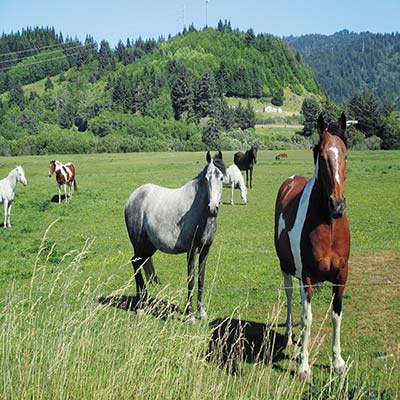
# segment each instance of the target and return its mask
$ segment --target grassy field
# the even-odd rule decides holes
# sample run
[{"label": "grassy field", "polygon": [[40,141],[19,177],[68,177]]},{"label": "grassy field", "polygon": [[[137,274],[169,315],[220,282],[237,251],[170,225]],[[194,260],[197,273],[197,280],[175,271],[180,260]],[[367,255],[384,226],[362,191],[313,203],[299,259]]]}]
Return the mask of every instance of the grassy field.
[{"label": "grassy field", "polygon": [[[17,186],[17,199],[12,211],[12,228],[0,230],[0,398],[9,399],[90,399],[132,398],[145,399],[277,399],[399,398],[400,318],[400,207],[400,152],[349,152],[346,193],[352,237],[349,279],[344,298],[344,316],[342,324],[342,350],[349,367],[344,376],[336,377],[330,370],[331,357],[330,288],[328,284],[315,293],[313,300],[312,348],[313,380],[307,385],[295,377],[297,348],[289,349],[272,357],[272,348],[255,357],[265,332],[278,344],[284,329],[284,294],[278,264],[273,245],[273,208],[278,187],[285,178],[296,173],[311,177],[313,170],[311,151],[287,151],[289,158],[279,162],[274,159],[276,152],[260,152],[254,175],[254,188],[248,194],[248,206],[241,205],[239,193],[235,193],[237,205],[229,206],[230,191],[225,189],[219,216],[217,234],[209,256],[206,273],[205,298],[209,319],[189,327],[176,307],[184,309],[186,294],[186,274],[185,255],[174,256],[156,253],[153,260],[162,284],[149,286],[150,297],[155,300],[145,316],[139,317],[126,304],[135,291],[130,261],[132,253],[123,218],[124,205],[131,191],[143,183],[151,182],[170,187],[179,186],[196,175],[205,162],[204,153],[157,153],[59,156],[60,161],[76,163],[78,189],[71,203],[58,205],[51,200],[57,192],[55,179],[47,177],[49,157],[0,158],[0,177],[4,176],[17,164],[24,166],[28,187]],[[218,323],[222,317],[247,323],[234,350],[239,374],[233,375],[221,364],[221,335],[212,334],[211,322]],[[295,333],[299,337],[300,301],[297,292],[294,307]],[[224,153],[225,160],[230,164],[234,153]],[[207,356],[210,348],[215,348],[213,360]]]}]

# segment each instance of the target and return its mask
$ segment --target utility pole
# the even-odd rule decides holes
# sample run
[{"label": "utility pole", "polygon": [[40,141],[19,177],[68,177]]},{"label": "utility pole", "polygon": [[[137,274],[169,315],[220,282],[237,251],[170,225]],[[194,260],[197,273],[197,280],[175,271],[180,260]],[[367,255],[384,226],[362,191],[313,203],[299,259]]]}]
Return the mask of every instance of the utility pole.
[{"label": "utility pole", "polygon": [[205,27],[208,27],[208,6],[209,0],[205,0]]}]

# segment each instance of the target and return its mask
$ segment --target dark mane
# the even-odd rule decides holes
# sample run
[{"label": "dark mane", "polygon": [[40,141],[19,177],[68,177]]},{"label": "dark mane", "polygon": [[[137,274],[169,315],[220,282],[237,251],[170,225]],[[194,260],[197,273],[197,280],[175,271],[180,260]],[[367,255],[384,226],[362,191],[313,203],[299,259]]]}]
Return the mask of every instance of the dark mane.
[{"label": "dark mane", "polygon": [[226,173],[226,167],[223,160],[220,158],[216,156],[214,156],[213,159],[213,161],[215,165],[223,174],[224,176]]}]

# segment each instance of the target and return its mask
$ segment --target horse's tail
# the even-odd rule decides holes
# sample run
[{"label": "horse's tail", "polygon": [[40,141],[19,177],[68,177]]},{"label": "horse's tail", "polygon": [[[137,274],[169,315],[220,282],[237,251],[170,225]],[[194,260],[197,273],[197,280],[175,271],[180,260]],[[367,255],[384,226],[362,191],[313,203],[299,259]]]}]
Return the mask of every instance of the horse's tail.
[{"label": "horse's tail", "polygon": [[74,183],[73,181],[74,189],[76,192],[78,189],[76,180],[74,177]]},{"label": "horse's tail", "polygon": [[159,279],[155,271],[154,266],[152,262],[152,258],[150,257],[149,257],[143,266],[144,271],[147,279],[148,281],[152,281],[158,284],[159,283],[160,283]]}]

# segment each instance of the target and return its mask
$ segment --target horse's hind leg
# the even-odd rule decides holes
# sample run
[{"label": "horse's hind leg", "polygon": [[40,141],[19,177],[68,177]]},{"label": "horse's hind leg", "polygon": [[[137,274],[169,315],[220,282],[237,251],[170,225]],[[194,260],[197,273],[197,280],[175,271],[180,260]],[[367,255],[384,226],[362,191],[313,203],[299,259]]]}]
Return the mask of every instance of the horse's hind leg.
[{"label": "horse's hind leg", "polygon": [[292,335],[293,337],[292,326],[293,328],[292,317],[292,297],[293,289],[292,276],[282,271],[282,273],[284,280],[284,287],[286,296],[287,306],[286,326],[285,333],[285,337],[286,345],[288,346],[293,344]]},{"label": "horse's hind leg", "polygon": [[3,202],[4,210],[4,228],[7,228],[7,221],[8,205],[8,200],[4,199],[4,204]]},{"label": "horse's hind leg", "polygon": [[252,179],[253,169],[251,166],[250,171],[250,188],[252,188]]},{"label": "horse's hind leg", "polygon": [[143,306],[147,299],[147,292],[145,284],[142,273],[142,268],[147,261],[147,258],[137,257],[133,256],[131,260],[133,266],[136,285],[136,310],[137,314],[142,315],[144,311],[143,310]]}]

